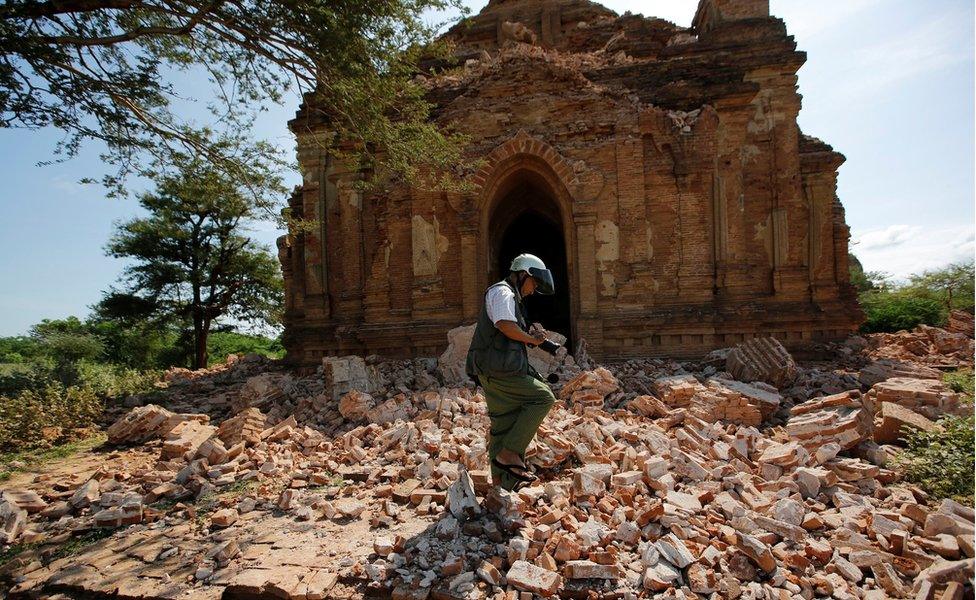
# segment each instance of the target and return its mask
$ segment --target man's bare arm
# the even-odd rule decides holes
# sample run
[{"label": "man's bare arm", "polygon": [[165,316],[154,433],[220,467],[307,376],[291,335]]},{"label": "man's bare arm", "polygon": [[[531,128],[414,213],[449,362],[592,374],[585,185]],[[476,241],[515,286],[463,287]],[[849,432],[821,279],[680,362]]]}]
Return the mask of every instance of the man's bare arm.
[{"label": "man's bare arm", "polygon": [[512,340],[532,345],[537,345],[545,340],[545,335],[541,333],[536,333],[535,335],[531,335],[520,328],[515,321],[501,320],[494,324],[504,335]]}]

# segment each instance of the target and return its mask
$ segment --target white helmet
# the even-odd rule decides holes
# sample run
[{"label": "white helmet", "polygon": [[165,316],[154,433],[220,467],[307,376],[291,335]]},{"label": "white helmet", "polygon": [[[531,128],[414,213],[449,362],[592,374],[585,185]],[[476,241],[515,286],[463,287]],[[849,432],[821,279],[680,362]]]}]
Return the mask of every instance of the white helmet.
[{"label": "white helmet", "polygon": [[554,284],[551,272],[546,267],[543,261],[537,257],[531,254],[523,253],[514,258],[511,264],[510,272],[526,272],[535,279],[537,286],[537,291],[542,295],[550,295],[554,294]]}]

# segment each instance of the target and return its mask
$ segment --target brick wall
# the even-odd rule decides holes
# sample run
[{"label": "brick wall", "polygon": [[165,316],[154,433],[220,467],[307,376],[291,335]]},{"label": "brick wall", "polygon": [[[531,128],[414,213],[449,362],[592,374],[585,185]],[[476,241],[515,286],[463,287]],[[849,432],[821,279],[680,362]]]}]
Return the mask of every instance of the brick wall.
[{"label": "brick wall", "polygon": [[[860,315],[846,279],[848,230],[836,194],[836,171],[844,158],[822,142],[802,135],[795,121],[800,107],[795,75],[805,58],[763,1],[705,0],[692,31],[632,16],[608,19],[606,10],[570,1],[543,3],[526,2],[488,6],[465,32],[453,31],[461,70],[426,80],[437,120],[471,136],[468,153],[486,163],[470,177],[475,189],[464,196],[395,187],[381,194],[361,194],[354,184],[359,175],[334,162],[320,143],[325,128],[296,131],[305,179],[292,204],[322,224],[315,232],[289,235],[280,244],[287,289],[286,347],[295,362],[315,362],[321,355],[353,352],[416,355],[436,353],[446,345],[446,329],[474,320],[492,266],[491,241],[500,237],[498,207],[511,190],[528,185],[534,192],[519,201],[552,217],[565,232],[574,338],[585,338],[592,356],[610,358],[649,355],[689,356],[759,335],[774,335],[789,345],[841,337],[857,325]],[[540,36],[535,46],[481,34],[517,18]]]}]

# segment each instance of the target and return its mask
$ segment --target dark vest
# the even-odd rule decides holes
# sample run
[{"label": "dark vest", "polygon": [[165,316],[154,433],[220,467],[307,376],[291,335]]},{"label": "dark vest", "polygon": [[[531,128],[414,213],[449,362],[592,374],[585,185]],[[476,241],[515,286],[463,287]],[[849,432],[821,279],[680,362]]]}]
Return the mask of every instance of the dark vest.
[{"label": "dark vest", "polygon": [[[509,377],[529,374],[529,366],[526,345],[509,338],[494,325],[487,313],[487,302],[484,298],[481,313],[477,322],[466,360],[466,372],[472,379],[478,376],[499,377]],[[528,330],[521,295],[508,281],[504,280],[489,287],[485,294],[494,287],[501,285],[508,286],[514,293],[516,301],[516,316],[518,325],[524,330]]]}]

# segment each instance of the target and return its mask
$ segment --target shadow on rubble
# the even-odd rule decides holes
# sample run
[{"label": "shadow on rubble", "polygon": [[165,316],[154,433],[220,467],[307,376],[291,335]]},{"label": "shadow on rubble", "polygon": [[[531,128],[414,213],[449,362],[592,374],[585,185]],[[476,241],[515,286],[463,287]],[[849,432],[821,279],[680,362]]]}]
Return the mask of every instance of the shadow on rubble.
[{"label": "shadow on rubble", "polygon": [[[388,580],[389,586],[376,594],[386,596],[390,593],[395,600],[418,600],[432,598],[461,600],[468,597],[469,592],[480,585],[500,585],[507,554],[512,552],[510,541],[519,537],[519,530],[525,525],[516,493],[497,493],[482,485],[477,486],[480,502],[463,474],[461,480],[453,485],[448,494],[448,508],[424,530],[407,539],[397,536],[391,539],[379,538],[374,551],[389,561],[392,577]],[[458,503],[453,509],[449,506],[452,501]],[[429,503],[424,499],[421,506]]]}]

